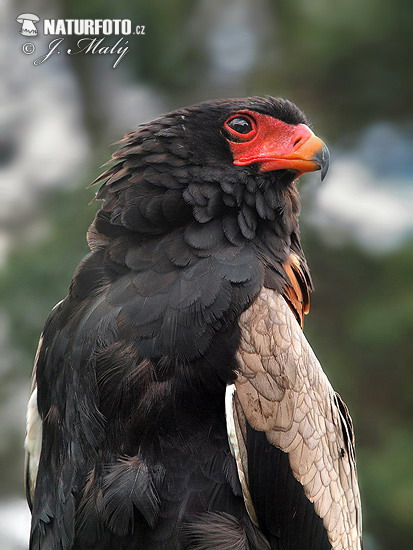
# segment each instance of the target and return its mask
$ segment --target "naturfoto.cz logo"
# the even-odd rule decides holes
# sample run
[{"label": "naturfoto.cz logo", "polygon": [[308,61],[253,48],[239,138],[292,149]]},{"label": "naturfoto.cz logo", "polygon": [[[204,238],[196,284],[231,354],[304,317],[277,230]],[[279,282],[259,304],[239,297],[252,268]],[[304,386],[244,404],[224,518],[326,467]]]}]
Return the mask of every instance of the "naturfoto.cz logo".
[{"label": "naturfoto.cz logo", "polygon": [[[124,38],[131,35],[140,36],[145,36],[145,25],[133,25],[129,19],[44,19],[42,23],[44,36],[59,36],[49,42],[47,51],[32,62],[35,66],[40,65],[55,55],[64,52],[70,55],[84,54],[111,55],[117,56],[112,65],[115,69],[129,50],[129,41]],[[41,20],[36,14],[21,14],[15,20],[21,24],[20,33],[24,36],[36,37],[38,33],[36,25]],[[36,50],[36,45],[27,41],[22,47],[24,53],[31,56]],[[75,47],[65,47],[65,36],[84,36],[77,40]],[[110,42],[110,36],[121,37],[116,41]]]}]

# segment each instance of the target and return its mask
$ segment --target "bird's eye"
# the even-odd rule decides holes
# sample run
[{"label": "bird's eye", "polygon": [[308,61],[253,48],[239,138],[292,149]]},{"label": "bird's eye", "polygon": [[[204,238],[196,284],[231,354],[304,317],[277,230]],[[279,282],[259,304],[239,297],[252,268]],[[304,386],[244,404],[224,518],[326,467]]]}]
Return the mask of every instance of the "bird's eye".
[{"label": "bird's eye", "polygon": [[237,114],[239,115],[234,115],[227,119],[224,124],[224,127],[229,138],[233,141],[248,141],[253,138],[256,134],[256,126],[255,121],[250,117],[245,115]]},{"label": "bird's eye", "polygon": [[248,134],[252,129],[252,125],[250,120],[245,117],[237,117],[232,119],[227,123],[230,128],[237,133],[242,134]]}]

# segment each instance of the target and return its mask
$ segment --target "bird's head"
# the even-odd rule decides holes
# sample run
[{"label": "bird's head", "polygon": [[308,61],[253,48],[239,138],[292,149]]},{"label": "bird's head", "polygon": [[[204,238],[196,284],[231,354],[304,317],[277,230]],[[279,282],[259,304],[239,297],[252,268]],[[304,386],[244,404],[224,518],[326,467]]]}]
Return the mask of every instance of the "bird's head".
[{"label": "bird's head", "polygon": [[324,178],[328,168],[329,154],[325,145],[312,131],[304,114],[290,101],[272,97],[237,99],[206,102],[172,114],[181,116],[182,139],[186,140],[186,149],[191,152],[191,160],[202,165],[223,165],[229,173],[237,174],[242,179],[244,172],[250,176],[257,174],[264,175],[270,172],[270,177],[274,182],[278,179],[291,181],[306,172],[321,170],[321,177]]},{"label": "bird's head", "polygon": [[294,180],[303,173],[321,169],[322,179],[327,172],[329,156],[326,146],[311,130],[303,113],[289,101],[270,97],[211,101],[175,111],[142,126],[121,140],[121,148],[112,156],[117,162],[96,180],[105,181],[96,197],[105,200],[92,231],[92,238],[99,234],[105,238],[118,235],[122,228],[143,235],[159,235],[189,224],[221,223],[225,236],[233,243],[254,239],[261,224],[279,223],[280,216],[296,215],[298,208]]}]

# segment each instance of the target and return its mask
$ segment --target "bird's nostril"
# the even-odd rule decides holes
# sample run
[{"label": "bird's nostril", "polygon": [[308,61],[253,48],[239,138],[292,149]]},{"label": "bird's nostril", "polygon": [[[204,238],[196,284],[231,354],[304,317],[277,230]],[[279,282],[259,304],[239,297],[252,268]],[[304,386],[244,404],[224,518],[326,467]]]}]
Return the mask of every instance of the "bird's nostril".
[{"label": "bird's nostril", "polygon": [[298,137],[294,140],[293,145],[294,149],[295,148],[299,145],[302,140],[302,137]]}]

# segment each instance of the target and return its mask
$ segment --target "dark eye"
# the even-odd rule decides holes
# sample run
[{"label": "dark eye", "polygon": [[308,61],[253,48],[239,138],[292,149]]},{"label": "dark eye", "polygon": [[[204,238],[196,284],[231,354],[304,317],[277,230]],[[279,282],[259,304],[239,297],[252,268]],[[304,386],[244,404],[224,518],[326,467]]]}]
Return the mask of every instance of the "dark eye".
[{"label": "dark eye", "polygon": [[244,117],[238,117],[231,119],[228,123],[228,125],[231,129],[240,134],[248,134],[252,129],[252,125],[250,120]]},{"label": "dark eye", "polygon": [[246,115],[240,114],[236,114],[228,118],[224,123],[224,127],[229,138],[233,141],[247,141],[253,138],[256,134],[256,127],[255,120],[251,117]]}]

